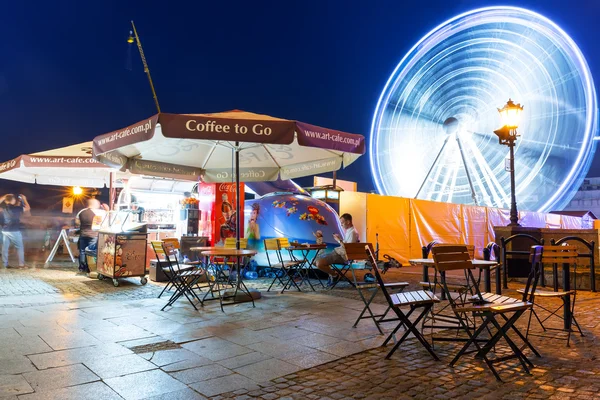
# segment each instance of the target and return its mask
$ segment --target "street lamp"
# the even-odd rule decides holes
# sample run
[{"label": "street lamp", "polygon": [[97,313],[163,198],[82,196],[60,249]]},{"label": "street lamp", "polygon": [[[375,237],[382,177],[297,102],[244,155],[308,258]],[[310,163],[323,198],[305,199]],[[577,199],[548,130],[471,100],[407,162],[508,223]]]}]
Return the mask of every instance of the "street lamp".
[{"label": "street lamp", "polygon": [[510,222],[509,226],[521,226],[518,222],[518,215],[516,203],[515,188],[514,157],[514,150],[515,142],[518,136],[517,131],[523,109],[523,105],[515,104],[510,98],[505,106],[498,110],[500,114],[503,127],[493,132],[499,137],[499,144],[508,145],[510,152],[510,165],[511,197]]}]

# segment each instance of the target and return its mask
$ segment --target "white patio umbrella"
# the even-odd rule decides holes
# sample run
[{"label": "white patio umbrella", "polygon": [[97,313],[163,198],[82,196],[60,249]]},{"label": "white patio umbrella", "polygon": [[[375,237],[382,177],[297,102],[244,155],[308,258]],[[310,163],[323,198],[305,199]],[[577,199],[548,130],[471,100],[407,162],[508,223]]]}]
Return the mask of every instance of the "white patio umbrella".
[{"label": "white patio umbrella", "polygon": [[99,188],[110,185],[110,174],[116,170],[92,158],[92,141],[78,144],[36,153],[21,155],[13,159],[0,164],[0,178],[14,181],[46,185],[67,186],[77,186]]},{"label": "white patio umbrella", "polygon": [[[161,113],[125,128],[96,137],[93,142],[93,157],[106,164],[135,174],[149,174],[174,178],[201,179],[206,182],[230,182],[235,180],[239,187],[239,182],[266,181],[289,179],[335,171],[350,164],[365,152],[365,141],[363,136],[324,128],[300,122],[237,110],[224,112],[208,114],[173,114]],[[237,226],[240,227],[240,199],[237,195]],[[238,239],[241,229],[237,229]]]}]

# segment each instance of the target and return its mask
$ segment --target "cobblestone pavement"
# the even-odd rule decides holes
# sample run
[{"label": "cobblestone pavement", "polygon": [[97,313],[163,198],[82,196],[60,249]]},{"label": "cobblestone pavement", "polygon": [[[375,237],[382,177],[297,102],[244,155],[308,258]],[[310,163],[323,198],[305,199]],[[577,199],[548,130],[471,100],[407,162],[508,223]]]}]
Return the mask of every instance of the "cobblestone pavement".
[{"label": "cobblestone pavement", "polygon": [[[442,361],[434,361],[415,340],[408,340],[389,361],[384,359],[388,349],[378,347],[383,340],[369,321],[362,321],[357,329],[350,328],[361,307],[355,291],[348,287],[317,293],[264,294],[269,281],[254,281],[248,284],[264,292],[255,310],[245,304],[228,309],[222,314],[215,304],[196,312],[186,302],[179,302],[171,310],[160,312],[164,299],[155,299],[164,285],[150,282],[145,286],[140,285],[139,278],[124,279],[118,288],[109,281],[99,281],[75,275],[76,267],[69,263],[56,263],[48,267],[33,263],[27,269],[0,269],[0,352],[0,399],[205,399],[381,399],[425,398],[544,399],[600,399],[600,350],[598,345],[600,293],[578,292],[576,315],[586,337],[573,336],[571,346],[567,348],[564,341],[533,338],[533,342],[542,354],[542,358],[531,357],[536,366],[531,376],[524,374],[513,359],[498,366],[504,383],[497,382],[482,363],[465,355],[453,369],[447,365],[459,347],[436,341],[436,350]],[[388,271],[387,279],[407,281],[416,289],[420,270]],[[511,282],[507,295],[517,296],[518,282]],[[381,309],[384,300],[378,295],[375,307]]]}]

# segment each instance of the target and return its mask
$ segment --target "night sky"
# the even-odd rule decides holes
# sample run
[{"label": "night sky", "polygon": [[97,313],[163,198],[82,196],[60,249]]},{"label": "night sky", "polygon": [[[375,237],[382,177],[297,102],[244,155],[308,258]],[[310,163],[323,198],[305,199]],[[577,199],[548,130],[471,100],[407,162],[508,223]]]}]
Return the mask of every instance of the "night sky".
[{"label": "night sky", "polygon": [[[492,5],[514,5],[529,8],[553,20],[572,36],[586,57],[599,90],[600,74],[600,0],[479,1],[475,0],[383,1],[322,0],[286,1],[85,1],[48,1],[4,2],[0,16],[0,112],[2,116],[0,162],[25,153],[36,152],[89,140],[99,134],[120,128],[154,114],[155,107],[136,47],[126,44],[132,18],[136,23],[163,111],[175,113],[215,112],[236,109],[268,114],[368,136],[372,117],[377,100],[390,74],[404,55],[422,36],[447,19],[474,8]],[[360,192],[373,190],[367,154],[349,168],[338,173],[338,178],[358,181]],[[598,154],[589,175],[600,176],[600,158]],[[0,180],[0,191],[8,190],[7,182]]]}]

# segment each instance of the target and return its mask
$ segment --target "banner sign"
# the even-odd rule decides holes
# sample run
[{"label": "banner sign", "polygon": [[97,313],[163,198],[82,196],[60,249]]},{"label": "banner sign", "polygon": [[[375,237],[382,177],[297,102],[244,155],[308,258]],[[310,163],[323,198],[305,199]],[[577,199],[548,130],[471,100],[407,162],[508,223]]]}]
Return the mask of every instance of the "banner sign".
[{"label": "banner sign", "polygon": [[293,142],[294,138],[295,122],[286,120],[254,119],[239,119],[200,115],[162,114],[159,115],[162,132],[165,137],[173,138],[249,142],[277,144],[289,144]]}]

